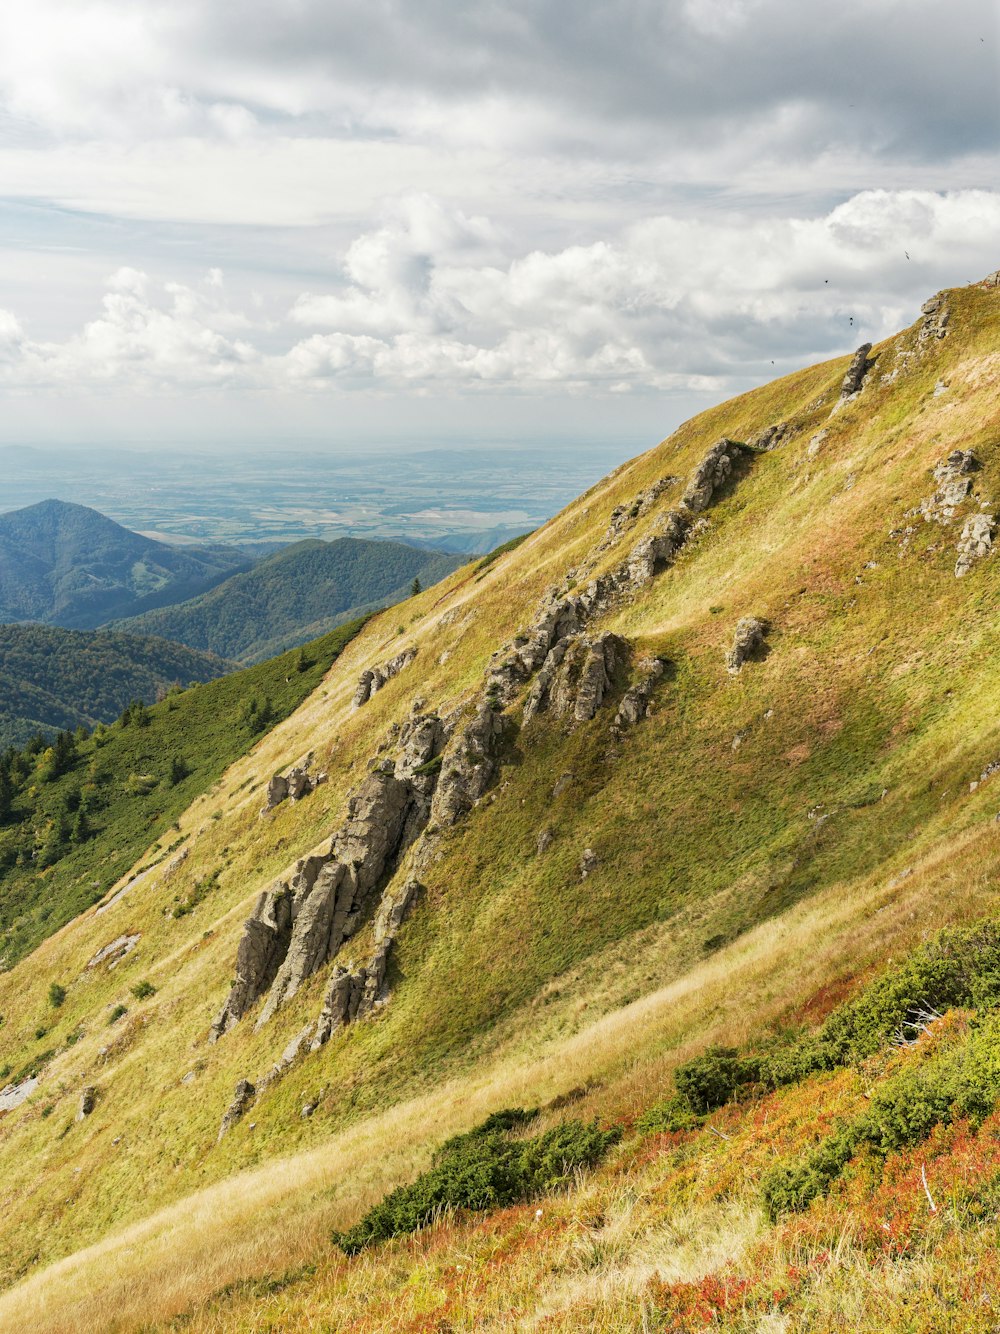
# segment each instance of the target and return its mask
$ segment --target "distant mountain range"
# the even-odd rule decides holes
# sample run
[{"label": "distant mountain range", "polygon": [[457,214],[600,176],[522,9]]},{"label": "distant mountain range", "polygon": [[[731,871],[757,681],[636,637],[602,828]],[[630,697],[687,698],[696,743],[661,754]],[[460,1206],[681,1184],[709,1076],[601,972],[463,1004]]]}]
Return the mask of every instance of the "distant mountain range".
[{"label": "distant mountain range", "polygon": [[465,556],[430,551],[395,542],[342,538],[328,543],[311,539],[284,548],[247,571],[231,576],[210,591],[178,605],[161,608],[121,622],[117,627],[131,632],[157,635],[246,664],[260,661],[317,636],[361,614],[408,598],[415,578],[424,588],[437,582],[467,561]]},{"label": "distant mountain range", "polygon": [[0,622],[34,621],[71,628],[87,629],[200,594],[252,563],[248,556],[230,547],[174,547],[136,534],[88,507],[54,499],[0,515]]},{"label": "distant mountain range", "polygon": [[28,624],[0,626],[0,748],[24,743],[31,735],[84,726],[89,730],[98,722],[111,722],[135,698],[151,703],[170,685],[209,681],[235,669],[233,663],[154,637],[103,631],[75,631],[53,626]]}]

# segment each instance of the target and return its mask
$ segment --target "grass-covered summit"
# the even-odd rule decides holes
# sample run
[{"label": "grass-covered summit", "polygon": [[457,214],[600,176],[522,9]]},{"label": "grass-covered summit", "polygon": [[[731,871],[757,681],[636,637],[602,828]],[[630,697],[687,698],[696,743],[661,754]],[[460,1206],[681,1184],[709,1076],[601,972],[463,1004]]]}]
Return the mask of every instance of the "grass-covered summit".
[{"label": "grass-covered summit", "polygon": [[[92,906],[0,978],[0,1058],[24,1099],[0,1117],[0,1166],[8,1225],[0,1238],[0,1326],[218,1330],[770,1329],[979,1330],[998,1276],[995,979],[977,972],[1000,915],[1000,704],[995,537],[1000,485],[1000,289],[993,281],[941,294],[908,329],[863,352],[798,372],[704,413],[607,478],[522,543],[371,619],[298,707],[181,810],[165,847],[158,831],[112,888],[134,886],[99,915]],[[263,787],[310,757],[327,781],[261,815]],[[456,1140],[510,1107],[540,1108],[526,1132]],[[527,1147],[564,1144],[570,1170],[535,1173]],[[588,1126],[602,1150],[575,1154]]]}]

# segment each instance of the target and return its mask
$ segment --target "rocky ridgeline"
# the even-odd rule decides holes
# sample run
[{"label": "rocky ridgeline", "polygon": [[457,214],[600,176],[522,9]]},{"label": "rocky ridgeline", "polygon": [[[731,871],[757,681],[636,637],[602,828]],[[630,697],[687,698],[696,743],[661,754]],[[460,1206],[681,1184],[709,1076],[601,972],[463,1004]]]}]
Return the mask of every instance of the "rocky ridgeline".
[{"label": "rocky ridgeline", "polygon": [[950,310],[945,293],[938,293],[922,304],[921,311],[923,316],[918,336],[921,340],[940,339],[946,337],[950,316]]},{"label": "rocky ridgeline", "polygon": [[265,815],[287,800],[293,803],[312,793],[321,785],[328,781],[328,773],[322,772],[312,775],[306,765],[293,767],[287,775],[276,774],[269,781],[266,793],[265,803],[260,812]]},{"label": "rocky ridgeline", "polygon": [[417,647],[410,647],[385,663],[374,668],[365,670],[360,676],[353,700],[353,707],[359,708],[369,701],[387,683],[413,662],[417,654]]},{"label": "rocky ridgeline", "polygon": [[862,345],[856,350],[842,383],[840,395],[831,412],[836,412],[855,399],[863,389],[867,376],[875,364],[875,359],[868,357],[872,346],[870,342]]}]

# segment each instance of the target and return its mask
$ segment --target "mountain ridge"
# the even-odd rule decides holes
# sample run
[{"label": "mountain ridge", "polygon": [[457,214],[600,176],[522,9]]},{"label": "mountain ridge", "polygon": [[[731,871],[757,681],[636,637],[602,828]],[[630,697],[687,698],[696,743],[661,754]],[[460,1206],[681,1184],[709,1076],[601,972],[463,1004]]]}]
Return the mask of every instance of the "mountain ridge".
[{"label": "mountain ridge", "polygon": [[[369,621],[310,697],[178,818],[190,855],[172,879],[155,872],[99,917],[88,911],[0,980],[0,1057],[40,1080],[0,1124],[0,1151],[12,1227],[0,1250],[13,1289],[0,1297],[0,1318],[46,1330],[108,1317],[127,1328],[247,1329],[315,1324],[362,1330],[427,1328],[427,1320],[501,1329],[510,1318],[555,1329],[669,1328],[811,1318],[875,1328],[935,1327],[962,1307],[958,1287],[988,1277],[994,1215],[962,1198],[943,1234],[920,1185],[941,1195],[941,1180],[991,1179],[1000,1168],[989,1137],[930,1112],[931,1139],[859,1156],[805,1214],[768,1218],[761,1182],[840,1129],[857,1136],[867,1093],[884,1109],[898,1074],[921,1109],[939,1052],[964,1051],[968,1023],[958,1011],[906,1048],[883,1043],[870,1063],[806,1070],[789,1083],[729,1097],[758,1054],[798,1050],[844,1002],[906,961],[943,926],[997,915],[1000,861],[992,767],[1000,753],[993,537],[1000,477],[1000,296],[994,283],[938,294],[911,328],[857,354],[803,370],[708,411],[606,478],[520,545]],[[605,1162],[533,1202],[454,1215],[351,1261],[329,1239],[428,1166],[442,1142],[503,1107],[541,1108],[542,1127],[595,1117],[624,1136]],[[310,756],[328,781],[261,814],[260,787]],[[261,989],[214,1043],[209,1033],[243,975]],[[113,973],[87,964],[124,932],[140,938]],[[678,1108],[682,1073],[733,1088]],[[245,944],[248,918],[270,953],[261,970]],[[202,885],[189,914],[169,919],[163,907]],[[44,990],[55,979],[68,994],[52,1015]],[[94,1088],[94,1107],[76,1120],[81,1089]],[[157,993],[136,1005],[128,996],[147,979]]]}]

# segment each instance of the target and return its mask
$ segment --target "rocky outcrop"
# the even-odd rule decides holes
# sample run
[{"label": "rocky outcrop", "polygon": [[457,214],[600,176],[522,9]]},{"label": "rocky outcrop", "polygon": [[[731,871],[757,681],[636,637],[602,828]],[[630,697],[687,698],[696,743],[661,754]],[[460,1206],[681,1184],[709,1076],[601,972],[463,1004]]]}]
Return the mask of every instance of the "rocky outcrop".
[{"label": "rocky outcrop", "polygon": [[631,503],[617,506],[611,513],[607,530],[597,549],[602,552],[616,543],[628,529],[651,509],[667,489],[675,485],[680,479],[674,475],[668,475],[658,480],[640,492]]},{"label": "rocky outcrop", "polygon": [[141,938],[140,933],[122,935],[107,944],[94,955],[86,965],[87,969],[92,969],[106,963],[110,971],[137,946]]},{"label": "rocky outcrop", "polygon": [[354,934],[382,885],[390,878],[402,854],[427,824],[440,767],[437,763],[446,739],[444,726],[436,714],[414,714],[399,731],[397,760],[379,759],[348,801],[346,819],[331,841],[329,851],[300,860],[289,883],[280,882],[262,895],[244,928],[237,953],[236,979],[210,1033],[213,1041],[231,1028],[262,996],[267,996],[256,1026],[261,1026],[298,990],[302,983],[332,960],[345,941]]},{"label": "rocky outcrop", "polygon": [[[288,885],[280,883],[259,896],[251,917],[246,920],[237,950],[236,971],[230,992],[210,1031],[210,1041],[215,1041],[232,1027],[268,990],[286,956],[291,938],[292,918],[292,893]],[[306,862],[299,861],[296,875],[302,876]]]},{"label": "rocky outcrop", "polygon": [[995,525],[994,516],[982,512],[972,515],[966,519],[957,545],[958,557],[954,572],[956,577],[962,577],[970,571],[976,562],[989,555],[992,548]]},{"label": "rocky outcrop", "polygon": [[221,1122],[218,1138],[218,1143],[245,1113],[256,1095],[256,1087],[248,1079],[242,1079],[237,1083],[234,1093],[234,1097]]},{"label": "rocky outcrop", "polygon": [[870,359],[868,355],[871,350],[871,343],[864,343],[856,350],[842,383],[840,395],[834,408],[834,412],[854,399],[863,389],[866,377],[875,363],[875,359]]},{"label": "rocky outcrop", "polygon": [[646,659],[640,666],[643,673],[640,679],[627,690],[620,703],[613,722],[613,731],[620,733],[634,726],[648,715],[654,689],[665,673],[665,663],[659,659]]},{"label": "rocky outcrop", "polygon": [[792,429],[788,422],[781,422],[770,425],[752,436],[747,441],[747,447],[759,452],[768,452],[778,447],[785,439]]},{"label": "rocky outcrop", "polygon": [[627,574],[630,583],[638,587],[647,584],[672,561],[687,539],[691,525],[687,514],[674,510],[662,517],[655,526],[654,531],[641,540],[632,551],[626,563]]},{"label": "rocky outcrop", "polygon": [[731,475],[735,461],[744,449],[740,443],[724,437],[711,448],[697,467],[689,484],[682,497],[682,505],[692,514],[697,514],[707,509],[716,493]]},{"label": "rocky outcrop", "polygon": [[950,310],[946,293],[941,292],[927,300],[921,307],[922,317],[918,336],[921,340],[940,339],[945,338],[950,318]]},{"label": "rocky outcrop", "polygon": [[467,813],[484,794],[498,772],[503,729],[503,717],[487,702],[478,706],[472,719],[454,735],[442,754],[440,773],[430,810],[430,822],[436,826],[451,826]]},{"label": "rocky outcrop", "polygon": [[958,506],[967,498],[972,486],[971,475],[981,466],[972,451],[955,450],[939,462],[932,471],[938,488],[931,497],[926,498],[921,502],[920,509],[925,520],[947,524],[951,522]]},{"label": "rocky outcrop", "polygon": [[277,774],[272,777],[268,784],[265,803],[260,814],[266,814],[287,799],[293,803],[310,794],[327,781],[328,775],[323,771],[313,776],[304,765],[291,768],[287,776]]},{"label": "rocky outcrop", "polygon": [[375,947],[367,965],[358,968],[338,966],[334,969],[321,1012],[310,1046],[313,1051],[325,1044],[336,1030],[349,1023],[366,1018],[379,1006],[385,1003],[384,985],[389,955],[400,927],[422,887],[416,880],[408,880],[398,895],[384,894],[374,926]]},{"label": "rocky outcrop", "polygon": [[600,863],[598,856],[592,849],[586,848],[582,855],[580,865],[580,875],[582,880],[587,878],[598,867]]},{"label": "rocky outcrop", "polygon": [[354,707],[359,708],[371,699],[385,684],[413,662],[417,653],[416,647],[410,647],[385,663],[363,672],[360,676],[353,700]]},{"label": "rocky outcrop", "polygon": [[97,1091],[95,1087],[91,1086],[87,1086],[81,1091],[79,1107],[76,1117],[76,1122],[81,1122],[92,1113],[96,1105],[97,1097]]},{"label": "rocky outcrop", "polygon": [[734,675],[739,673],[744,664],[764,647],[768,627],[766,622],[754,617],[744,617],[739,620],[735,629],[733,645],[726,656],[726,666],[729,673]]},{"label": "rocky outcrop", "polygon": [[7,1084],[0,1092],[0,1113],[10,1111],[21,1105],[38,1087],[39,1079],[38,1075],[32,1075],[15,1084]]},{"label": "rocky outcrop", "polygon": [[526,722],[540,712],[549,711],[559,718],[567,718],[576,723],[588,721],[595,716],[611,687],[615,671],[626,662],[628,650],[626,642],[615,634],[605,632],[592,638],[583,634],[571,636],[557,642],[550,651],[529,692],[524,706],[524,718]]}]

